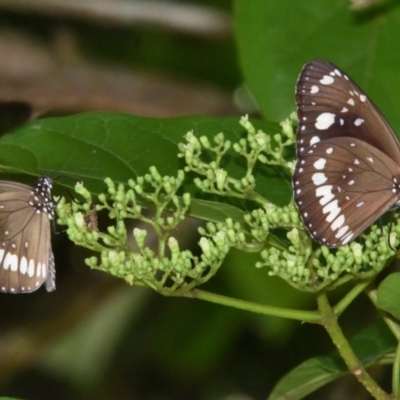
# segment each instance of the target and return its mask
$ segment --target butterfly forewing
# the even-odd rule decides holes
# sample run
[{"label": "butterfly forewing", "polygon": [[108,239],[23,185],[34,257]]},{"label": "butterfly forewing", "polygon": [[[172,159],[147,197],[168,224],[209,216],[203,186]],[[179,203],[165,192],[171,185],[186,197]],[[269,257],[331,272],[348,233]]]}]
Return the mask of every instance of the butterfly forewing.
[{"label": "butterfly forewing", "polygon": [[35,188],[14,182],[0,181],[0,291],[14,293],[31,292],[37,290],[46,280],[46,290],[55,290],[54,277],[54,260],[51,249],[50,238],[50,221],[54,215],[54,206],[50,198],[51,179],[45,175],[38,182]]},{"label": "butterfly forewing", "polygon": [[297,84],[296,97],[298,108],[299,123],[296,137],[298,158],[293,178],[294,198],[304,222],[314,239],[331,247],[341,246],[355,238],[385,212],[399,201],[400,165],[400,145],[392,130],[374,105],[356,85],[338,68],[327,62],[317,60],[309,63],[304,67]]},{"label": "butterfly forewing", "polygon": [[304,67],[298,80],[296,88],[296,99],[299,121],[299,128],[297,134],[297,152],[299,156],[313,143],[335,137],[353,137],[362,140],[379,149],[394,160],[400,160],[400,144],[392,129],[374,104],[370,101],[366,95],[346,74],[337,67],[325,61],[313,60]]}]

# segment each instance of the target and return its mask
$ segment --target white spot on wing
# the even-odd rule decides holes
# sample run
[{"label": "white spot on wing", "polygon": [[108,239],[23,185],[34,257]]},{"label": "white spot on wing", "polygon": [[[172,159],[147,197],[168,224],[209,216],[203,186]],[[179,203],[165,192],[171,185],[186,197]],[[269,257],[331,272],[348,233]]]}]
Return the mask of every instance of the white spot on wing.
[{"label": "white spot on wing", "polygon": [[327,222],[331,222],[337,217],[341,210],[341,209],[338,205],[338,200],[334,200],[326,205],[322,210],[323,214],[325,214],[329,213],[326,219]]},{"label": "white spot on wing", "polygon": [[321,158],[319,159],[313,164],[316,169],[321,170],[325,168],[326,160],[327,159]]},{"label": "white spot on wing", "polygon": [[328,85],[332,84],[334,82],[334,78],[333,80],[332,76],[324,75],[322,79],[320,81],[321,84]]},{"label": "white spot on wing", "polygon": [[319,87],[315,85],[314,84],[311,88],[310,93],[313,94],[317,93],[319,91]]},{"label": "white spot on wing", "polygon": [[28,262],[25,256],[24,255],[21,259],[19,269],[20,273],[24,275],[27,273],[28,267]]},{"label": "white spot on wing", "polygon": [[323,184],[327,181],[327,178],[325,174],[323,173],[314,173],[312,176],[312,178],[314,185],[319,186]]},{"label": "white spot on wing", "polygon": [[325,130],[329,128],[330,126],[334,124],[335,120],[335,115],[336,114],[324,112],[326,113],[321,113],[316,119],[315,127],[319,130]]},{"label": "white spot on wing", "polygon": [[355,105],[354,99],[350,98],[347,102],[349,104],[353,106]]},{"label": "white spot on wing", "polygon": [[310,145],[309,143],[310,146],[316,143],[320,142],[320,138],[317,136],[313,136],[310,141]]},{"label": "white spot on wing", "polygon": [[332,154],[333,150],[333,148],[331,147],[327,149],[326,152],[328,154]]},{"label": "white spot on wing", "polygon": [[36,276],[39,277],[41,276],[42,270],[42,263],[38,263],[36,269]]},{"label": "white spot on wing", "polygon": [[18,258],[16,254],[12,254],[9,252],[8,252],[5,257],[3,263],[3,268],[7,270],[9,267],[11,271],[17,271],[18,267]]},{"label": "white spot on wing", "polygon": [[364,120],[362,118],[358,118],[354,121],[354,125],[356,126],[360,126],[363,122],[364,124]]},{"label": "white spot on wing", "polygon": [[342,227],[343,223],[345,222],[345,218],[343,214],[342,214],[332,223],[331,228],[334,231]]},{"label": "white spot on wing", "polygon": [[323,206],[330,202],[334,197],[334,196],[332,192],[332,186],[330,185],[326,185],[316,189],[316,196],[321,198],[319,201],[320,205]]},{"label": "white spot on wing", "polygon": [[343,245],[347,244],[352,238],[354,235],[354,234],[351,230],[344,238],[342,242]]},{"label": "white spot on wing", "polygon": [[339,230],[335,236],[335,238],[340,238],[348,231],[349,227],[348,225],[345,226],[340,228]]},{"label": "white spot on wing", "polygon": [[30,259],[28,266],[28,275],[29,277],[33,277],[34,276],[35,268],[34,260],[32,259]]}]

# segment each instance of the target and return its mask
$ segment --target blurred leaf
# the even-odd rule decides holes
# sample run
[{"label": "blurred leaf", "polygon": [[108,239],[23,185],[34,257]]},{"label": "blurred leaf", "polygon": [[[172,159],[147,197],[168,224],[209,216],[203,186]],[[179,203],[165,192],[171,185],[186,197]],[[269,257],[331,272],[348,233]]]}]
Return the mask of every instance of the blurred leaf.
[{"label": "blurred leaf", "polygon": [[378,307],[394,316],[395,318],[400,319],[400,273],[392,273],[382,281],[378,288],[377,295],[377,303]]},{"label": "blurred leaf", "polygon": [[143,334],[146,339],[142,344],[146,349],[150,349],[151,356],[157,360],[157,366],[162,367],[167,371],[172,369],[176,373],[184,380],[204,375],[215,369],[237,337],[242,319],[235,310],[224,307],[216,307],[210,304],[199,302],[193,302],[189,304],[182,299],[169,299],[169,301],[175,303],[173,307],[166,307],[162,313],[153,313]]},{"label": "blurred leaf", "polygon": [[20,399],[8,397],[0,397],[0,400],[22,400]]},{"label": "blurred leaf", "polygon": [[[91,191],[97,194],[105,190],[104,177],[111,177],[115,182],[125,183],[131,178],[135,178],[148,172],[148,168],[154,164],[163,175],[175,175],[177,170],[184,167],[183,161],[177,157],[178,150],[177,145],[188,131],[193,130],[197,136],[205,135],[211,138],[223,131],[227,140],[236,141],[244,134],[244,130],[239,124],[239,118],[207,117],[189,117],[165,119],[153,119],[113,113],[89,113],[66,117],[38,120],[0,139],[0,165],[3,169],[13,172],[41,175],[46,173],[68,176],[82,180]],[[279,169],[261,165],[255,172],[258,183],[257,190],[270,200],[280,204],[288,202],[291,196],[290,182],[286,172]],[[226,168],[233,177],[243,177],[244,169],[243,161],[232,151],[226,159]],[[255,121],[253,125],[269,134],[280,132],[280,125]],[[188,183],[184,190],[190,192],[195,199],[200,193],[188,177]]]},{"label": "blurred leaf", "polygon": [[69,378],[78,387],[89,389],[105,378],[110,361],[114,355],[115,348],[132,320],[138,318],[145,302],[151,293],[143,288],[133,289],[127,286],[100,300],[97,309],[89,316],[67,334],[51,344],[40,361],[41,366],[50,371]]},{"label": "blurred leaf", "polygon": [[400,75],[397,67],[400,63],[400,54],[397,50],[397,39],[400,34],[400,8],[398,2],[392,5],[374,9],[363,13],[350,11],[348,0],[340,0],[333,2],[314,0],[303,2],[292,0],[277,2],[235,0],[235,29],[241,65],[247,82],[265,118],[276,120],[281,119],[294,109],[294,87],[302,66],[311,59],[320,58],[333,62],[346,71],[369,95],[382,109],[392,124],[400,129],[400,115],[397,109],[400,102]]},{"label": "blurred leaf", "polygon": [[[313,358],[306,361],[295,368],[279,381],[268,398],[268,400],[281,400],[289,398],[292,400],[301,399],[328,383],[333,381],[346,374],[350,374],[347,368],[336,352],[331,356]],[[397,343],[395,338],[381,319],[355,336],[350,340],[350,344],[365,367],[371,366],[385,355],[395,350]]]},{"label": "blurred leaf", "polygon": [[[222,274],[222,278],[229,286],[231,295],[236,298],[240,298],[257,303],[286,308],[305,309],[315,307],[315,296],[295,289],[278,277],[272,277],[268,275],[270,269],[266,268],[259,269],[255,267],[256,262],[261,260],[260,255],[245,253],[236,249],[232,249],[228,254],[219,273]],[[298,326],[298,321],[285,318],[269,317],[264,315],[252,314],[251,318],[256,319],[260,330],[263,334],[264,339],[274,343],[274,347],[283,347],[291,337],[294,327]]]}]

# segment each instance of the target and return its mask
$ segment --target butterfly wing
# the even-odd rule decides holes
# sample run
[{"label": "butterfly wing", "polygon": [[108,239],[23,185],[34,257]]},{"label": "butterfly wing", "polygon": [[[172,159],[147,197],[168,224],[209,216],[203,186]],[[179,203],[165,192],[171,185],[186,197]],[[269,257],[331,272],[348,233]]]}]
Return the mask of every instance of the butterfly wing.
[{"label": "butterfly wing", "polygon": [[305,65],[298,80],[296,88],[296,99],[299,122],[297,133],[297,156],[299,157],[314,143],[336,137],[353,137],[364,141],[386,154],[395,161],[400,160],[400,144],[395,134],[390,126],[374,104],[368,98],[365,94],[346,74],[333,64],[320,60],[313,60]]},{"label": "butterfly wing", "polygon": [[398,186],[393,180],[393,176],[398,176],[400,181],[400,167],[379,150],[360,140],[345,137],[330,139],[312,145],[297,164],[293,180],[294,196],[304,223],[315,240],[330,247],[335,247],[347,244],[351,240],[355,238],[384,213],[399,199],[399,191]]},{"label": "butterfly wing", "polygon": [[325,61],[314,60],[304,66],[297,83],[296,94],[299,122],[296,135],[298,159],[293,177],[294,198],[303,220],[314,239],[331,247],[341,246],[355,238],[399,200],[400,166],[400,145],[393,131],[379,111],[361,90],[345,73],[335,66]]},{"label": "butterfly wing", "polygon": [[16,184],[18,190],[14,191],[14,182],[0,183],[0,291],[14,293],[34,292],[46,281],[46,288],[54,291],[54,259],[51,252],[50,235],[50,222],[47,212],[39,211],[33,205],[37,203],[46,204],[46,199],[39,194],[34,192],[34,188],[20,184]]}]

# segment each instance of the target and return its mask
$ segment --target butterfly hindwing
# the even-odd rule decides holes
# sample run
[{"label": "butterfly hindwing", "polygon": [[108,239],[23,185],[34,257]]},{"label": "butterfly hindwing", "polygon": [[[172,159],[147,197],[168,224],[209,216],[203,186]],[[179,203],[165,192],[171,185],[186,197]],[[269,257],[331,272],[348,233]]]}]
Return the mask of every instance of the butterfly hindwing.
[{"label": "butterfly hindwing", "polygon": [[45,282],[47,291],[55,290],[54,277],[54,260],[51,249],[50,236],[50,220],[53,219],[54,206],[50,199],[51,179],[45,176],[38,181],[35,188],[17,183],[5,181],[0,181],[0,291],[14,293],[34,292]]},{"label": "butterfly hindwing", "polygon": [[[394,186],[391,177],[396,174],[400,177],[400,168],[381,151],[359,140],[345,137],[326,140],[312,145],[297,164],[293,183],[295,200],[305,224],[312,236],[318,241],[330,247],[335,247],[346,244],[352,239],[356,237],[393,205],[398,198],[398,191]],[[370,209],[372,203],[374,208]]]}]

